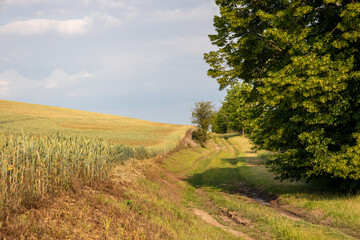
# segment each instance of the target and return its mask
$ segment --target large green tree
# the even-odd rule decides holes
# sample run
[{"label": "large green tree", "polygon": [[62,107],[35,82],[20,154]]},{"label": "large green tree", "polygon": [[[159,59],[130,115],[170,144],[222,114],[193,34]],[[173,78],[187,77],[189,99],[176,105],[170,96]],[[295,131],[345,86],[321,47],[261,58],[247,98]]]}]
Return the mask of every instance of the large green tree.
[{"label": "large green tree", "polygon": [[212,68],[207,73],[218,81],[222,90],[230,84],[242,81],[252,86],[251,96],[248,100],[252,107],[251,120],[256,127],[250,139],[259,147],[276,153],[271,163],[271,170],[278,175],[280,179],[288,179],[297,180],[301,178],[310,179],[320,177],[354,181],[360,180],[360,5],[359,1],[323,0],[310,0],[306,1],[292,0],[215,0],[220,9],[220,16],[215,16],[214,23],[217,34],[210,35],[211,42],[218,46],[218,50],[205,54],[205,58]]}]

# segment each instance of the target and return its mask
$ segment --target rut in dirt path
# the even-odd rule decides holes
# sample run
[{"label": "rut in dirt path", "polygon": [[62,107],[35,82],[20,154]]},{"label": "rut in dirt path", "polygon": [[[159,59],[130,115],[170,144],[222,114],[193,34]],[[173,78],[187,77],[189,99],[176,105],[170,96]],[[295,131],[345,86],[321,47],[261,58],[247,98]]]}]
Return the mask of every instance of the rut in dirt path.
[{"label": "rut in dirt path", "polygon": [[[314,216],[290,205],[284,205],[280,204],[278,195],[272,194],[258,188],[250,186],[244,182],[239,182],[236,187],[238,190],[232,193],[241,196],[248,201],[262,206],[269,207],[274,210],[280,215],[295,221],[304,221],[314,225],[318,225],[326,227],[335,231],[349,238],[359,239],[359,232],[350,231],[350,229],[345,229],[339,228],[332,226],[330,222],[317,220]],[[245,158],[253,157],[255,155],[252,151],[247,152],[239,146],[235,146],[232,142],[226,139],[226,144],[233,148],[233,153],[238,156],[240,152],[241,153],[245,153]],[[249,166],[249,164],[246,165]]]},{"label": "rut in dirt path", "polygon": [[[250,220],[241,218],[234,212],[229,211],[228,209],[217,206],[210,198],[206,192],[203,189],[199,188],[194,191],[200,196],[204,205],[208,210],[211,209],[218,213],[215,215],[223,221],[223,222],[227,222],[235,226],[239,225],[250,226],[253,224]],[[231,233],[236,237],[240,237],[247,240],[253,240],[255,239],[246,234],[238,230],[235,230],[228,226],[226,226],[218,222],[214,217],[210,215],[207,211],[195,208],[192,208],[194,214],[202,218],[206,222],[212,225],[220,228]]]},{"label": "rut in dirt path", "polygon": [[[271,220],[276,219],[276,215],[292,226],[307,226],[307,223],[311,224],[311,232],[318,227],[325,227],[323,236],[328,236],[332,234],[328,232],[337,232],[341,238],[353,239],[358,237],[358,232],[351,233],[350,229],[338,228],[334,227],[331,223],[319,220],[314,214],[306,212],[291,205],[280,202],[279,195],[267,192],[264,187],[255,186],[250,186],[245,182],[246,178],[241,178],[241,174],[248,173],[243,167],[251,167],[249,164],[256,164],[252,167],[258,167],[257,163],[261,164],[259,156],[257,152],[249,149],[251,148],[250,143],[237,139],[231,139],[219,138],[214,140],[214,144],[211,149],[207,149],[206,153],[195,160],[191,165],[192,171],[188,168],[181,172],[180,176],[176,174],[179,179],[184,181],[196,188],[195,192],[201,199],[201,204],[196,204],[190,209],[194,214],[200,217],[207,223],[220,228],[238,237],[246,239],[253,239],[252,236],[259,236],[262,234],[255,230],[248,229],[259,225],[258,220],[247,214],[243,214],[241,209],[235,211],[231,205],[214,202],[207,191],[207,187],[218,189],[222,194],[224,198],[228,198],[229,201],[237,201],[248,202],[262,207],[260,209],[270,208],[275,211],[269,216]],[[271,225],[267,231],[271,234]],[[265,212],[262,217],[267,218]]]},{"label": "rut in dirt path", "polygon": [[325,221],[316,220],[312,215],[308,214],[301,210],[289,205],[279,205],[278,198],[271,200],[268,198],[259,197],[255,192],[257,190],[250,192],[246,193],[238,194],[243,197],[250,202],[259,204],[259,205],[268,207],[274,210],[279,214],[284,217],[297,221],[304,221],[314,225],[318,225],[326,227],[335,231],[349,238],[359,239],[359,234],[354,232],[344,232],[344,229],[334,227],[329,223]]},{"label": "rut in dirt path", "polygon": [[[333,230],[349,238],[359,239],[359,232],[355,232],[349,229],[338,228],[330,224],[330,222],[318,220],[312,215],[300,209],[295,207],[288,204],[284,205],[279,203],[279,195],[266,192],[266,191],[249,185],[244,182],[240,182],[236,184],[237,190],[231,193],[241,196],[248,201],[263,206],[268,207],[276,211],[280,215],[295,221],[304,221],[309,223],[315,225],[323,226]],[[250,154],[252,156],[245,155],[245,158],[253,156],[251,152]],[[231,144],[230,142],[227,143]]]},{"label": "rut in dirt path", "polygon": [[206,222],[212,225],[220,228],[231,233],[232,234],[237,237],[240,237],[247,240],[254,240],[256,239],[252,238],[244,233],[236,230],[234,230],[221,224],[207,212],[199,209],[194,208],[193,210],[194,214],[200,217]]}]

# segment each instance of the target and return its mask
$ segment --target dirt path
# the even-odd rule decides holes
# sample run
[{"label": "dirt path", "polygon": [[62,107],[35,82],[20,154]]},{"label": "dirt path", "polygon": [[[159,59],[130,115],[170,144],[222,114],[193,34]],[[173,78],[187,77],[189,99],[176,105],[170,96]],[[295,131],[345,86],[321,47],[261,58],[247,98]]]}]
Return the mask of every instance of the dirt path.
[{"label": "dirt path", "polygon": [[[349,230],[351,232],[344,232],[344,229],[337,228],[331,225],[331,222],[324,220],[322,221],[317,219],[311,214],[293,206],[289,204],[280,204],[279,200],[279,196],[272,194],[267,193],[267,192],[250,186],[245,183],[239,184],[237,194],[243,197],[250,202],[255,203],[259,205],[268,207],[274,210],[280,215],[295,221],[303,221],[307,222],[311,224],[324,226],[337,232],[344,235],[349,238],[358,238],[358,233],[353,232]],[[245,152],[245,157],[252,157],[255,155],[251,152]],[[252,167],[257,167],[262,165],[255,165],[247,164],[247,166]],[[231,143],[228,141],[229,145]]]},{"label": "dirt path", "polygon": [[265,206],[271,208],[281,215],[282,216],[286,217],[293,220],[300,220],[316,225],[321,225],[331,229],[348,237],[349,238],[357,238],[358,236],[357,234],[345,233],[343,230],[333,227],[329,222],[316,220],[315,221],[314,216],[294,207],[290,205],[280,205],[277,200],[278,199],[269,201],[255,196],[251,197],[244,195],[243,196],[250,202],[254,202],[260,205]]},{"label": "dirt path", "polygon": [[[304,237],[309,236],[315,239],[318,232],[321,232],[319,240],[324,238],[322,237],[337,235],[336,239],[353,239],[357,237],[356,233],[352,234],[348,229],[340,229],[331,225],[331,222],[321,221],[316,216],[288,204],[284,204],[280,202],[278,196],[274,194],[270,194],[263,189],[247,185],[244,180],[240,180],[237,176],[236,170],[242,167],[249,167],[258,155],[256,152],[249,150],[250,146],[246,143],[240,146],[236,140],[220,139],[214,142],[213,150],[196,159],[191,167],[199,167],[190,172],[186,169],[180,173],[183,177],[187,173],[191,173],[189,182],[196,188],[195,193],[201,200],[201,204],[195,204],[192,208],[193,213],[209,224],[220,228],[238,237],[245,239],[253,239],[254,236],[264,239],[273,239],[273,237],[278,235],[278,227],[283,228],[284,233],[287,231],[285,226],[290,226],[295,230],[291,230]],[[263,207],[265,213],[259,214],[254,211],[254,215],[242,212],[245,210],[232,210],[236,204],[237,198],[247,206],[250,212],[253,204],[257,205],[259,210]],[[268,219],[264,221],[270,225],[279,218],[275,215],[288,219],[269,227],[264,236],[255,228],[260,224],[257,219]],[[212,187],[224,190],[217,193],[212,192]],[[227,199],[227,207],[220,201],[221,197]],[[267,212],[266,207],[275,210],[267,216],[265,212]],[[270,228],[274,228],[276,233],[270,233]],[[214,195],[218,200],[216,203],[213,199]],[[260,165],[252,165],[256,168]],[[303,228],[303,232],[297,229]],[[316,235],[311,236],[312,232]],[[181,180],[187,180],[182,177]],[[247,235],[251,232],[251,236]],[[210,187],[208,192],[207,187]],[[257,215],[262,217],[255,217]]]},{"label": "dirt path", "polygon": [[242,239],[249,240],[254,240],[256,239],[252,238],[244,233],[239,231],[234,230],[221,224],[207,212],[199,209],[194,208],[193,210],[194,214],[200,217],[206,222],[212,225],[220,228],[233,234],[234,236],[244,238]]}]

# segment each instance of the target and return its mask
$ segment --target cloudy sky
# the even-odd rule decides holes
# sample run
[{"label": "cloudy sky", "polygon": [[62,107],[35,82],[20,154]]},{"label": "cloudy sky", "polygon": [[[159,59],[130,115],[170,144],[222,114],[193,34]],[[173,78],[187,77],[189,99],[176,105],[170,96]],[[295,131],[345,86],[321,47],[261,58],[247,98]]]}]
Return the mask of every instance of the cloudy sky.
[{"label": "cloudy sky", "polygon": [[207,35],[215,32],[212,23],[213,17],[218,11],[214,0],[41,0],[0,0],[0,99],[63,107],[125,116],[160,122],[189,124],[191,111],[195,101],[208,100],[218,105],[226,93],[218,91],[217,82],[206,75],[207,67],[202,54],[216,48],[210,44]]}]

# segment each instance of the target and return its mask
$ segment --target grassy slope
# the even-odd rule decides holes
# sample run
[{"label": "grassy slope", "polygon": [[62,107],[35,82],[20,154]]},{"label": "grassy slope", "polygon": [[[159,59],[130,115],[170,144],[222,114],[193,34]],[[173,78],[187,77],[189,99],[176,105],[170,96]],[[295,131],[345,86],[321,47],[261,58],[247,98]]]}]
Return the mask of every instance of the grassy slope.
[{"label": "grassy slope", "polygon": [[[114,170],[111,182],[98,186],[75,189],[74,192],[60,192],[57,198],[41,202],[37,209],[26,210],[2,223],[1,233],[6,234],[8,238],[26,236],[27,239],[55,239],[59,238],[74,239],[239,239],[224,229],[208,224],[193,213],[194,208],[207,212],[219,222],[229,228],[246,234],[244,239],[304,239],[355,239],[360,237],[359,223],[354,221],[359,212],[359,196],[338,196],[316,192],[312,187],[302,183],[291,183],[274,181],[272,176],[264,169],[261,153],[252,153],[248,140],[241,137],[217,137],[205,148],[186,148],[172,154],[163,159],[156,159],[141,161],[132,160],[126,162],[124,166],[119,166]],[[270,202],[265,203],[255,200],[256,197],[269,198]],[[350,207],[338,207],[349,203]]]},{"label": "grassy slope", "polygon": [[40,135],[46,135],[53,134],[58,132],[66,134],[83,136],[89,138],[100,137],[111,143],[120,144],[124,144],[130,146],[136,146],[143,145],[151,149],[167,151],[175,147],[178,142],[184,135],[189,126],[181,125],[156,123],[142,120],[111,115],[69,109],[31,104],[0,100],[0,133],[9,134],[25,132]]},{"label": "grassy slope", "polygon": [[211,225],[206,224],[192,213],[185,201],[183,193],[188,188],[187,184],[162,167],[158,163],[161,159],[143,160],[130,160],[114,169],[112,179],[109,183],[89,187],[74,189],[74,192],[59,192],[56,198],[46,199],[40,202],[36,208],[14,214],[0,224],[0,238],[15,239],[137,239],[235,239],[231,234]]},{"label": "grassy slope", "polygon": [[[358,221],[360,212],[360,195],[353,196],[319,192],[312,186],[302,183],[280,182],[273,179],[275,177],[263,166],[264,160],[260,157],[262,153],[253,152],[247,139],[240,137],[216,137],[211,145],[206,149],[198,149],[198,151],[191,151],[185,150],[174,155],[164,162],[164,166],[183,178],[188,183],[187,190],[184,195],[191,205],[209,212],[223,224],[245,233],[257,239],[356,239],[360,237],[360,222]],[[229,216],[236,219],[235,223],[229,220]],[[218,152],[213,151],[218,148]]]},{"label": "grassy slope", "polygon": [[[111,181],[90,186],[74,186],[72,191],[58,191],[55,198],[51,197],[42,199],[31,209],[22,208],[8,213],[7,218],[0,221],[0,238],[15,239],[56,239],[60,238],[73,239],[233,239],[237,238],[227,230],[206,223],[192,212],[194,208],[207,212],[221,224],[255,239],[349,239],[360,238],[360,196],[341,195],[317,192],[311,185],[275,181],[263,165],[262,153],[253,153],[247,139],[235,136],[220,136],[213,139],[207,148],[198,148],[184,149],[174,153],[162,160],[129,161],[114,169]],[[108,115],[58,108],[4,101],[0,101],[0,134],[19,133],[23,131],[35,134],[46,135],[57,132],[88,137],[101,137],[110,142],[169,149],[176,144],[189,126],[162,124]],[[270,202],[263,202],[258,199],[262,198]]]}]

